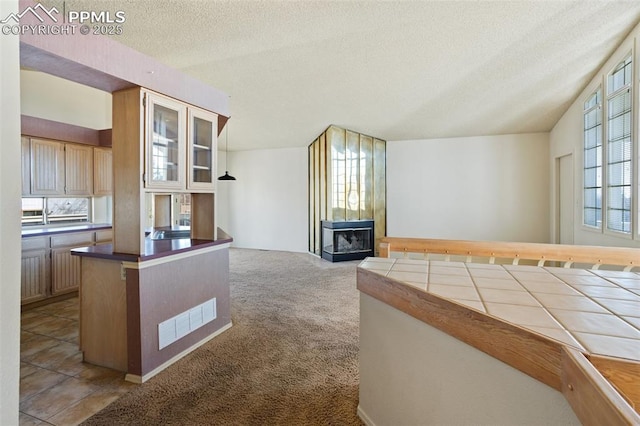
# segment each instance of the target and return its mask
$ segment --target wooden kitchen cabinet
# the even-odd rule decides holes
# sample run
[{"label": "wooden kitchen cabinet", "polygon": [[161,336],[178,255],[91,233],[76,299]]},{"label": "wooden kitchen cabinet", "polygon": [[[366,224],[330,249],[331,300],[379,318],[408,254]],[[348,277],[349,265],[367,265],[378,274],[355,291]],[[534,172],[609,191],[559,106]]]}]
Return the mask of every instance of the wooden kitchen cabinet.
[{"label": "wooden kitchen cabinet", "polygon": [[65,183],[65,163],[64,144],[54,141],[43,140],[33,138],[30,142],[30,195],[63,195]]},{"label": "wooden kitchen cabinet", "polygon": [[54,295],[77,290],[80,284],[81,274],[81,269],[80,258],[76,256],[71,256],[70,250],[77,247],[93,245],[95,240],[93,231],[59,235],[51,237],[51,294]]},{"label": "wooden kitchen cabinet", "polygon": [[173,99],[151,92],[145,92],[145,165],[145,187],[151,189],[174,190],[192,190],[212,192],[215,188],[215,181],[218,126],[218,118],[217,114],[189,106]]},{"label": "wooden kitchen cabinet", "polygon": [[22,137],[22,195],[49,196],[71,195],[78,196],[90,196],[93,192],[93,147],[79,144],[65,143],[56,141],[33,138]]},{"label": "wooden kitchen cabinet", "polygon": [[93,147],[76,144],[64,144],[65,156],[65,188],[64,193],[68,195],[76,195],[80,196],[87,195],[91,195],[93,191]]},{"label": "wooden kitchen cabinet", "polygon": [[93,194],[97,196],[111,195],[113,190],[112,149],[108,148],[97,147],[93,149],[93,166],[94,177],[93,181],[94,185]]},{"label": "wooden kitchen cabinet", "polygon": [[22,247],[21,270],[21,303],[24,304],[40,300],[47,297],[49,277],[49,245],[48,238],[44,237],[23,238]]},{"label": "wooden kitchen cabinet", "polygon": [[217,126],[218,118],[217,114],[192,108],[188,108],[188,114],[189,118],[188,127],[188,153],[187,157],[188,167],[188,173],[187,189],[211,191],[215,189],[217,149],[217,137],[218,131]]},{"label": "wooden kitchen cabinet", "polygon": [[145,179],[146,187],[151,188],[180,190],[185,188],[186,124],[186,105],[161,95],[152,93],[145,93],[146,121],[146,164]]},{"label": "wooden kitchen cabinet", "polygon": [[86,246],[110,242],[112,235],[112,229],[102,229],[94,231],[83,231],[46,236],[26,237],[22,239],[21,280],[21,304],[24,305],[78,290],[81,278],[81,261],[79,257],[71,255],[71,249]]},{"label": "wooden kitchen cabinet", "polygon": [[[156,93],[144,88],[139,87],[117,91],[112,94],[113,108],[113,138],[114,191],[118,192],[118,200],[114,204],[114,238],[113,247],[115,252],[133,254],[145,254],[145,230],[150,208],[148,204],[153,197],[146,197],[150,193],[191,193],[190,227],[192,239],[215,240],[217,235],[215,194],[217,178],[216,163],[218,128],[218,115]],[[134,144],[134,140],[139,140],[139,145]]]}]

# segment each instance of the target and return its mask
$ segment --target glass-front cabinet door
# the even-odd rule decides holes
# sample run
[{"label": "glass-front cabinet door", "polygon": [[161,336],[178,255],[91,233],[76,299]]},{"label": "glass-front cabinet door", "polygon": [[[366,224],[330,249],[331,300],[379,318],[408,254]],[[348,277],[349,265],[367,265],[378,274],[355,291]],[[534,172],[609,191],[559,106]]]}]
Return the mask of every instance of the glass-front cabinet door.
[{"label": "glass-front cabinet door", "polygon": [[145,184],[147,188],[174,189],[184,189],[186,140],[185,124],[186,120],[186,106],[171,99],[151,93],[147,93],[146,107],[147,111],[147,140]]},{"label": "glass-front cabinet door", "polygon": [[189,120],[188,135],[189,146],[187,159],[189,167],[188,174],[188,188],[193,189],[209,191],[214,191],[216,179],[217,129],[217,115],[206,111],[189,108],[188,111]]}]

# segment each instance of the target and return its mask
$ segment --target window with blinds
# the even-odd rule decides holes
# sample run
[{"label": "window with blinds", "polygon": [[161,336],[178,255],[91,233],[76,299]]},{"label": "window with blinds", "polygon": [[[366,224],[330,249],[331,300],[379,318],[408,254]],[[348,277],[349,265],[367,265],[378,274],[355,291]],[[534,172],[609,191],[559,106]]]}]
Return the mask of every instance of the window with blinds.
[{"label": "window with blinds", "polygon": [[630,55],[625,60],[619,63],[607,79],[607,157],[606,164],[607,168],[606,199],[606,217],[607,229],[619,232],[631,233],[631,218],[632,146],[631,132],[632,124],[632,100],[631,96],[632,72],[632,61]]},{"label": "window with blinds", "polygon": [[587,226],[601,228],[602,226],[602,99],[601,101],[602,93],[600,86],[584,103],[584,181],[583,224]]}]

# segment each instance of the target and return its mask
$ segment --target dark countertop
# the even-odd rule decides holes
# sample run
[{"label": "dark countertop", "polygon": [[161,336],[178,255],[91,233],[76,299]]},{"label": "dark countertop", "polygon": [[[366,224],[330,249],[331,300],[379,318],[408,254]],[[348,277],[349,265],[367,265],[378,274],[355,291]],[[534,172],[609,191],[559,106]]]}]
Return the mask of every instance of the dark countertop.
[{"label": "dark countertop", "polygon": [[38,237],[58,234],[78,232],[99,230],[112,228],[112,224],[101,224],[85,223],[83,224],[79,224],[59,226],[41,227],[33,227],[35,228],[25,227],[22,228],[22,238],[31,237]]},{"label": "dark countertop", "polygon": [[114,252],[112,244],[101,244],[94,246],[84,247],[73,249],[71,253],[78,256],[100,258],[110,260],[120,261],[141,262],[177,254],[183,252],[187,252],[232,242],[234,239],[218,227],[218,240],[178,239],[153,240],[148,237],[145,240],[145,254],[140,255]]}]

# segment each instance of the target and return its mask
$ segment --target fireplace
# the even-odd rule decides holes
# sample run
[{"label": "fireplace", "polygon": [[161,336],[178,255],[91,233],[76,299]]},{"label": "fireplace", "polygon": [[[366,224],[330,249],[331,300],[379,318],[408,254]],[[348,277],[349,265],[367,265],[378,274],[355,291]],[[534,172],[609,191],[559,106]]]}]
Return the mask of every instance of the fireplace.
[{"label": "fireplace", "polygon": [[334,262],[338,261],[355,260],[363,259],[370,256],[374,256],[374,222],[371,220],[356,220],[354,221],[321,221],[322,232],[321,236],[322,258]]}]

